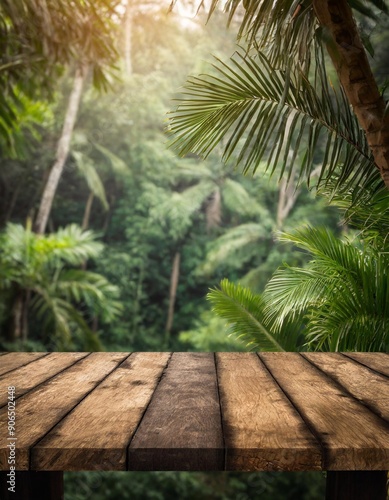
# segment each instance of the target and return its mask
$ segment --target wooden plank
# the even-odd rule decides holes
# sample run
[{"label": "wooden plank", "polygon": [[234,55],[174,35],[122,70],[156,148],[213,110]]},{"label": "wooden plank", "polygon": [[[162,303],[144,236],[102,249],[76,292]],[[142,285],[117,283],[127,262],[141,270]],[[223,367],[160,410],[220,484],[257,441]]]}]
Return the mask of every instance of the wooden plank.
[{"label": "wooden plank", "polygon": [[33,352],[35,353],[28,352],[12,352],[7,354],[1,358],[0,365],[0,376],[8,372],[16,369],[22,366],[32,362],[49,354],[46,352]]},{"label": "wooden plank", "polygon": [[10,485],[7,483],[9,479],[6,472],[0,472],[0,496],[1,500],[64,500],[64,487],[63,472],[47,472],[25,471],[16,471],[14,478],[15,485],[14,492],[9,490]]},{"label": "wooden plank", "polygon": [[[130,354],[126,353],[93,353],[69,368],[35,389],[24,395],[16,401],[16,430],[15,437],[17,437],[16,454],[16,470],[29,470],[29,455],[30,447],[47,433],[92,390],[96,385],[112,371]],[[7,470],[7,458],[8,452],[6,443],[0,442],[0,470]],[[0,429],[7,429],[7,407],[3,407],[0,411]]]},{"label": "wooden plank", "polygon": [[372,369],[389,377],[389,354],[369,352],[370,353],[354,352],[348,352],[343,354],[371,368]]},{"label": "wooden plank", "polygon": [[[19,397],[71,365],[88,355],[88,353],[52,353],[48,355],[13,371],[5,374],[0,377],[0,387],[15,386],[15,397]],[[0,407],[4,406],[7,402],[7,391],[3,390],[0,394]]]},{"label": "wooden plank", "polygon": [[369,407],[370,409],[389,422],[389,380],[387,377],[380,375],[366,367],[339,353],[305,353],[302,355],[346,389],[354,397]]},{"label": "wooden plank", "polygon": [[320,439],[325,450],[324,469],[329,470],[385,470],[389,468],[389,425],[353,398],[349,397],[339,386],[313,366],[298,353],[263,353],[258,354],[289,398]]},{"label": "wooden plank", "polygon": [[129,470],[224,470],[224,454],[218,391],[214,357],[213,353],[174,353],[146,412],[128,450]]},{"label": "wooden plank", "polygon": [[321,470],[321,447],[295,409],[279,388],[255,353],[220,353],[216,355],[225,442],[227,451],[226,460],[226,469],[243,471],[264,470],[280,470]]},{"label": "wooden plank", "polygon": [[170,356],[170,353],[137,353],[130,356],[93,391],[44,438],[31,449],[31,468],[38,470],[126,470],[126,458],[127,446],[139,423]]},{"label": "wooden plank", "polygon": [[384,471],[342,471],[338,472],[332,471],[327,472],[326,491],[326,500],[387,500],[387,473]]}]

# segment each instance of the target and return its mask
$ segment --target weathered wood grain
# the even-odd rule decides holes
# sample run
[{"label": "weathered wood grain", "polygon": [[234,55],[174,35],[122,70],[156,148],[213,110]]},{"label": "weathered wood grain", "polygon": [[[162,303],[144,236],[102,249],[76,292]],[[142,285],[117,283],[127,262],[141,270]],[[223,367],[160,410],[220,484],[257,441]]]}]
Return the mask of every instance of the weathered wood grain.
[{"label": "weathered wood grain", "polygon": [[[30,449],[36,441],[40,439],[72,409],[78,404],[83,397],[87,394],[122,361],[127,357],[129,353],[93,353],[77,362],[77,363],[40,386],[35,390],[29,392],[16,401],[16,435],[17,439],[16,456],[16,464],[17,470],[28,470]],[[7,451],[6,444],[3,440],[0,444],[0,470],[7,470]],[[7,407],[3,407],[0,411],[0,429],[6,429],[7,423]]]},{"label": "weathered wood grain", "polygon": [[379,372],[389,377],[389,354],[381,353],[372,353],[374,352],[366,353],[348,352],[343,354],[369,367],[374,370]]},{"label": "weathered wood grain", "polygon": [[213,353],[174,353],[135,435],[131,442],[128,452],[128,464],[130,470],[224,470],[222,429],[214,357]]},{"label": "weathered wood grain", "polygon": [[170,356],[170,353],[137,353],[130,356],[93,391],[44,438],[31,449],[31,466],[33,470],[126,470],[126,454],[128,444],[137,427]]},{"label": "weathered wood grain", "polygon": [[259,355],[289,398],[321,441],[324,448],[324,470],[385,470],[389,468],[389,426],[380,418],[354,399],[349,397],[337,384],[314,367],[298,353],[261,353]]},{"label": "weathered wood grain", "polygon": [[385,376],[380,375],[366,367],[339,353],[305,353],[302,355],[346,389],[353,397],[367,405],[370,409],[389,422],[389,379]]},{"label": "weathered wood grain", "polygon": [[[52,353],[47,356],[45,356],[34,361],[33,365],[29,364],[0,376],[0,387],[15,386],[15,397],[19,397],[81,359],[87,356],[89,353]],[[0,407],[4,406],[7,402],[7,392],[3,390],[0,394]]]},{"label": "weathered wood grain", "polygon": [[226,462],[226,469],[243,471],[262,470],[280,470],[291,471],[321,469],[321,450],[319,444],[297,412],[272,378],[255,353],[220,353],[216,355],[225,442],[227,451]]},{"label": "weathered wood grain", "polygon": [[38,359],[48,355],[48,353],[44,352],[29,353],[25,352],[19,352],[15,353],[7,353],[1,357],[0,364],[0,376],[10,371],[32,362]]}]

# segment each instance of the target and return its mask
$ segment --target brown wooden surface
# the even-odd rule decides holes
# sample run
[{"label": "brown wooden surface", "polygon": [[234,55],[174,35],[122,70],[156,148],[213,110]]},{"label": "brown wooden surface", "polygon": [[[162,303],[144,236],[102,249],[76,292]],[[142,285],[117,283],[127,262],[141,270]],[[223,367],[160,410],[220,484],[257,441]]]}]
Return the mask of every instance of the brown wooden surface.
[{"label": "brown wooden surface", "polygon": [[[17,449],[16,465],[18,470],[28,470],[30,466],[30,449],[44,436],[91,391],[96,387],[98,383],[117,367],[117,365],[129,354],[117,353],[93,353],[88,356],[43,384],[22,396],[16,401],[16,427]],[[0,470],[6,469],[8,450],[3,439],[0,451]],[[7,427],[7,407],[3,407],[0,411],[0,428],[5,434]],[[105,431],[96,428],[96,433]],[[70,353],[64,353],[65,357]],[[33,368],[33,364],[29,365]]]},{"label": "brown wooden surface", "polygon": [[389,421],[389,389],[388,378],[374,371],[363,365],[356,363],[351,359],[341,354],[313,353],[307,353],[303,355],[314,365],[328,375],[341,386],[349,392],[349,394],[361,402],[387,421]]},{"label": "brown wooden surface", "polygon": [[224,470],[224,450],[216,372],[213,353],[174,353],[164,375],[129,448],[129,469],[134,470],[175,470],[177,466],[181,470]]},{"label": "brown wooden surface", "polygon": [[221,406],[223,410],[223,425],[227,451],[226,466],[227,470],[288,470],[321,469],[321,452],[319,443],[304,423],[301,417],[276,383],[256,354],[236,353],[217,353],[217,363],[220,385]]},{"label": "brown wooden surface", "polygon": [[16,457],[18,470],[231,470],[389,470],[389,355],[370,353],[324,354],[318,353],[172,353],[10,353],[0,356],[0,400],[4,406],[0,410],[0,470],[8,470],[6,391],[9,384],[16,386]]},{"label": "brown wooden surface", "polygon": [[[34,362],[34,369],[27,364],[22,367],[16,372],[14,370],[5,374],[0,377],[0,387],[16,386],[17,390],[14,397],[18,398],[30,390],[36,387],[70,366],[88,355],[88,353],[67,353],[64,357],[64,353],[53,353],[49,356],[41,357]],[[3,391],[0,395],[0,407],[7,405],[7,391]]]},{"label": "brown wooden surface", "polygon": [[126,447],[136,429],[141,417],[149,402],[169,357],[169,353],[150,353],[146,358],[140,353],[135,353],[125,360],[109,375],[70,413],[39,442],[34,446],[31,456],[32,470],[75,470],[79,469],[90,470],[126,470]]},{"label": "brown wooden surface", "polygon": [[[389,464],[389,427],[388,422],[384,420],[353,398],[348,396],[347,392],[330,378],[317,369],[299,354],[295,353],[262,353],[260,356],[276,380],[323,445],[323,470],[385,470]],[[376,398],[381,397],[378,392]]]},{"label": "brown wooden surface", "polygon": [[372,369],[389,377],[389,371],[388,354],[380,353],[348,353],[344,355],[355,360],[360,363]]},{"label": "brown wooden surface", "polygon": [[0,367],[0,376],[7,372],[14,370],[33,361],[43,357],[49,353],[27,353],[21,352],[19,353],[5,353],[5,356],[1,358]]}]

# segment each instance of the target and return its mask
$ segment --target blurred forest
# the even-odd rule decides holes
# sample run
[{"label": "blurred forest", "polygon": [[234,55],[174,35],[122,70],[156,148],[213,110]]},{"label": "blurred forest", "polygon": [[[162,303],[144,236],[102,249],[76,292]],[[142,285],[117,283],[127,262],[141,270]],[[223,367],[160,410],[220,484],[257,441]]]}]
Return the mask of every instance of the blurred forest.
[{"label": "blurred forest", "polygon": [[[0,56],[0,232],[0,351],[162,351],[244,351],[247,343],[226,334],[225,320],[213,314],[205,295],[225,277],[261,294],[272,275],[284,261],[293,266],[305,266],[310,256],[291,242],[282,244],[275,239],[275,231],[289,231],[305,225],[327,227],[337,236],[353,233],[348,224],[340,224],[340,211],[312,188],[279,179],[278,171],[271,177],[262,164],[255,176],[244,174],[220,160],[221,145],[205,160],[192,153],[180,159],[167,145],[168,116],[187,76],[213,71],[212,55],[224,60],[236,51],[237,19],[226,30],[226,15],[217,11],[208,23],[203,9],[195,16],[197,2],[182,1],[169,13],[170,1],[146,0],[75,2],[81,6],[68,13],[64,0],[54,0],[50,11],[45,2],[1,0],[0,5],[2,52]],[[65,498],[79,499],[174,498],[203,499],[314,499],[324,497],[324,476],[320,473],[295,474],[111,473],[66,473]],[[378,74],[389,56],[383,49],[386,32],[381,25]],[[325,145],[320,143],[315,154],[319,156]]]},{"label": "blurred forest", "polygon": [[124,27],[126,15],[110,28],[116,30],[112,46],[123,56],[115,62],[104,82],[108,89],[95,88],[92,69],[86,74],[68,152],[48,218],[45,236],[35,236],[32,225],[39,211],[45,184],[54,161],[76,75],[77,61],[59,65],[48,89],[39,88],[30,96],[20,83],[13,90],[17,98],[12,105],[16,123],[12,127],[2,141],[2,156],[0,209],[3,249],[0,255],[0,271],[2,280],[0,317],[1,347],[6,350],[197,350],[243,350],[245,345],[224,335],[224,321],[211,316],[205,297],[207,290],[225,277],[243,282],[260,292],[274,270],[285,260],[297,266],[305,258],[291,246],[281,246],[275,242],[273,231],[306,223],[336,226],[338,213],[306,189],[295,189],[267,176],[247,177],[220,162],[216,154],[204,161],[192,154],[181,160],[167,148],[166,119],[176,93],[188,74],[196,74],[210,68],[211,55],[225,58],[235,51],[235,31],[226,29],[224,16],[221,12],[207,24],[205,14],[181,16],[177,10],[167,15],[167,4],[136,1],[131,7],[130,45],[124,59]]}]

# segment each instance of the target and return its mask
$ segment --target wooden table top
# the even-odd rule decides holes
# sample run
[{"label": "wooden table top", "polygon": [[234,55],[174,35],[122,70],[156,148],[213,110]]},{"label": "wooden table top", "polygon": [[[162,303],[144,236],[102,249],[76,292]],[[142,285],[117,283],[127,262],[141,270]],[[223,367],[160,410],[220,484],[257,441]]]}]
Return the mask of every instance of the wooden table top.
[{"label": "wooden table top", "polygon": [[[389,470],[389,355],[376,353],[215,353],[161,353],[5,353],[0,356],[0,470],[8,470],[9,443],[16,442],[16,469],[21,470],[201,470],[270,471],[327,470]],[[12,438],[8,433],[8,386],[15,386],[15,432]]]}]

